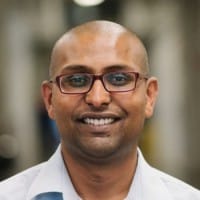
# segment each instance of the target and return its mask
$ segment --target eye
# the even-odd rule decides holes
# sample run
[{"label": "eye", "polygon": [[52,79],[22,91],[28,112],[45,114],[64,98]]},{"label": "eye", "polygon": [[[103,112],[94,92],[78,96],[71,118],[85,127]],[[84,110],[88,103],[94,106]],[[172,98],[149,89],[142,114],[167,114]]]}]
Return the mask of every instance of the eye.
[{"label": "eye", "polygon": [[123,86],[129,84],[130,82],[134,82],[135,79],[133,75],[129,73],[120,72],[118,73],[111,73],[106,76],[107,81],[114,86]]},{"label": "eye", "polygon": [[88,86],[88,85],[90,82],[90,77],[88,75],[84,74],[75,74],[71,75],[65,76],[61,79],[63,80],[61,81],[63,86],[68,87],[81,87]]}]

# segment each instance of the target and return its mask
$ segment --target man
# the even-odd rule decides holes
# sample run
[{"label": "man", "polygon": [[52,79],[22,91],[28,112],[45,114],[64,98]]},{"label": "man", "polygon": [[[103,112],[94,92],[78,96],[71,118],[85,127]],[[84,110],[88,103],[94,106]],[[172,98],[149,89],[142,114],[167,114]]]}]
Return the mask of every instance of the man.
[{"label": "man", "polygon": [[139,38],[134,34],[120,25],[112,22],[104,21],[92,21],[74,28],[61,37],[55,45],[52,54],[50,68],[50,81],[44,81],[42,85],[42,95],[50,118],[55,120],[61,137],[61,144],[56,152],[49,161],[27,170],[1,183],[0,188],[0,200],[81,200],[195,200],[200,199],[200,192],[184,183],[149,166],[145,161],[137,146],[146,119],[152,116],[158,90],[157,79],[149,75],[149,70],[147,54],[144,46]]}]

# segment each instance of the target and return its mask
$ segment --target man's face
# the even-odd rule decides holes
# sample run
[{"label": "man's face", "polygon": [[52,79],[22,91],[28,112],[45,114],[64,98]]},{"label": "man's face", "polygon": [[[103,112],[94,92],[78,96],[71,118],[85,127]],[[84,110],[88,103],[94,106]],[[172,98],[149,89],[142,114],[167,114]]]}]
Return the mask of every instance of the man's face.
[{"label": "man's face", "polygon": [[[96,80],[91,90],[85,94],[62,94],[56,84],[49,85],[43,84],[43,94],[48,112],[50,117],[56,121],[61,136],[62,150],[68,152],[75,156],[84,157],[84,159],[91,159],[96,160],[110,158],[120,158],[133,150],[137,145],[138,139],[143,127],[145,118],[150,117],[152,113],[153,105],[149,97],[148,91],[149,83],[142,79],[138,81],[136,89],[133,91],[118,93],[110,93],[105,90],[100,80]],[[83,72],[95,74],[99,75],[106,72],[122,70],[125,71],[134,71],[143,74],[142,67],[144,55],[137,40],[131,40],[125,35],[113,35],[113,37],[99,36],[83,34],[69,40],[63,41],[57,51],[54,60],[55,69],[54,76],[55,77],[61,74]]]}]

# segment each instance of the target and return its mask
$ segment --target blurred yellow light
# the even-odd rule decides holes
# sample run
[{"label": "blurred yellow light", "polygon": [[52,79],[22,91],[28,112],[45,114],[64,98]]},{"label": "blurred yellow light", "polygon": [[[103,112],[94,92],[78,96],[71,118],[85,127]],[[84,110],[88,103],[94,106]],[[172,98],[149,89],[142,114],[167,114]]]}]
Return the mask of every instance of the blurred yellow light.
[{"label": "blurred yellow light", "polygon": [[95,6],[100,4],[105,0],[74,0],[74,2],[81,6]]}]

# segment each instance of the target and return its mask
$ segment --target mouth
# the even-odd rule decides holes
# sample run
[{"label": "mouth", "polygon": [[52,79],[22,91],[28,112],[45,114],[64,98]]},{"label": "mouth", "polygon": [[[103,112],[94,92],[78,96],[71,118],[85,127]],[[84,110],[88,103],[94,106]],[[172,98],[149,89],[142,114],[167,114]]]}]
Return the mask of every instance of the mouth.
[{"label": "mouth", "polygon": [[115,119],[111,118],[99,118],[101,119],[93,118],[84,118],[82,121],[83,123],[96,126],[101,126],[111,124],[115,121],[117,121]]},{"label": "mouth", "polygon": [[104,126],[112,124],[120,120],[121,118],[117,116],[111,115],[85,115],[78,119],[79,122],[87,125],[98,126]]}]

